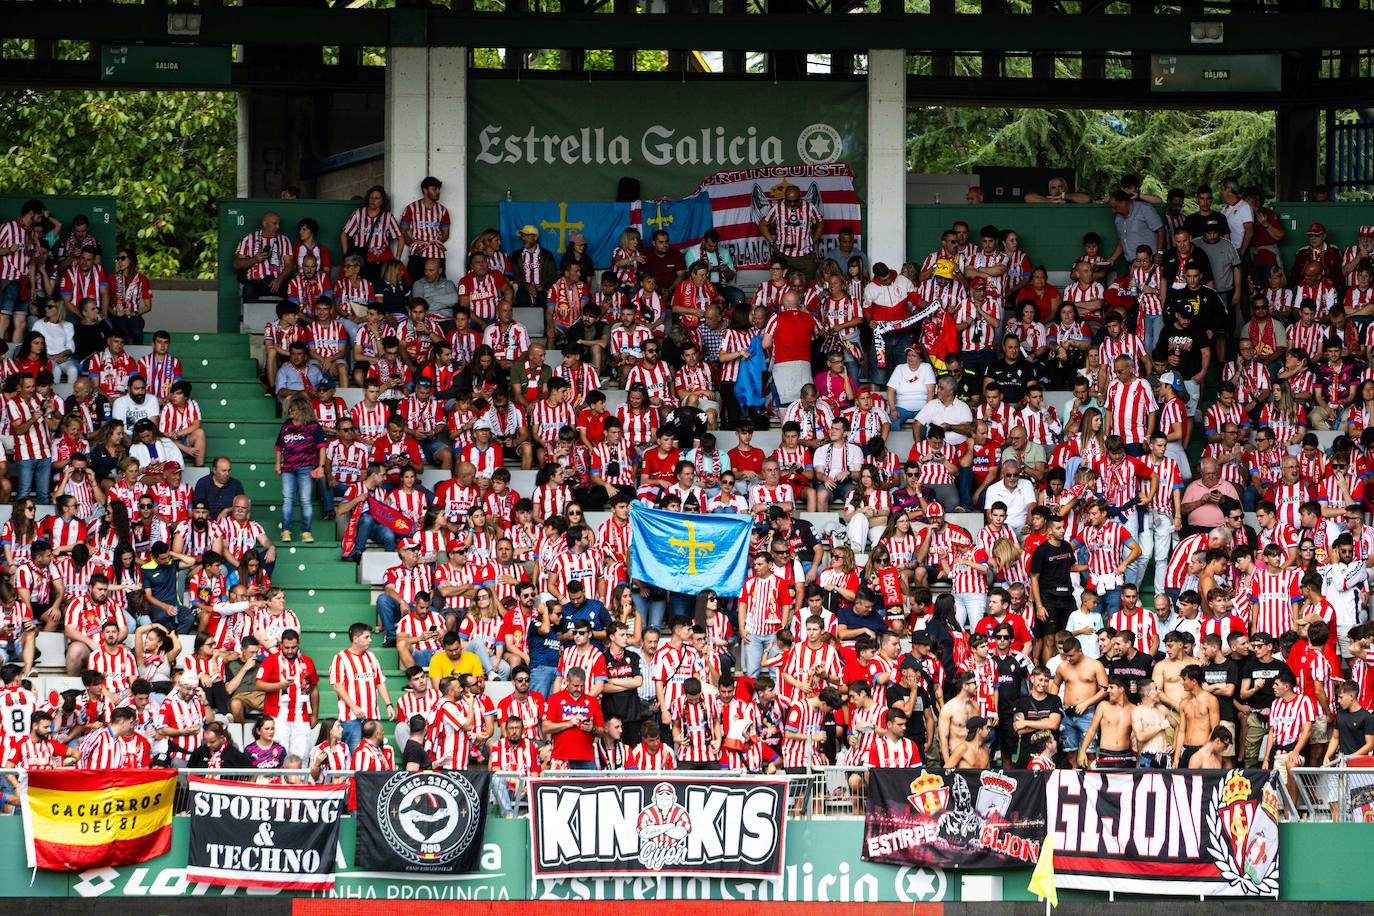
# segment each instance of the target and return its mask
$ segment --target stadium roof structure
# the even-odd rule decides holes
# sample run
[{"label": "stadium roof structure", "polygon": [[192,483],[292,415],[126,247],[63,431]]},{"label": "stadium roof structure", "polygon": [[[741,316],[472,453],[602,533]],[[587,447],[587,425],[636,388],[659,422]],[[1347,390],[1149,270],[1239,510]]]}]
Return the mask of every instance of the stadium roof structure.
[{"label": "stadium roof structure", "polygon": [[[366,0],[178,4],[95,0],[45,4],[22,0],[0,0],[8,37],[34,41],[9,44],[0,66],[0,83],[14,87],[101,84],[102,54],[72,54],[59,43],[88,42],[101,46],[129,43],[243,48],[232,67],[228,88],[280,86],[370,90],[382,87],[382,67],[363,65],[363,47],[438,47],[566,50],[560,71],[525,71],[523,54],[506,53],[507,69],[481,75],[589,79],[622,77],[633,70],[635,49],[668,51],[668,72],[636,73],[636,79],[712,79],[722,74],[761,79],[861,79],[867,50],[900,48],[908,53],[908,97],[914,102],[978,104],[994,103],[1153,107],[1220,105],[1240,108],[1361,107],[1374,95],[1374,3],[1369,0],[1304,0],[1163,4],[1138,0],[1110,3],[1063,0],[930,0],[915,12],[891,1],[745,0],[572,0],[551,10],[539,0],[500,2],[456,0],[452,7],[408,1],[384,8]],[[1171,55],[1187,55],[1214,79],[1184,88],[1167,65]],[[613,68],[591,71],[583,66],[585,48],[613,51]],[[1269,73],[1260,83],[1243,79],[1246,68],[1226,65],[1236,55],[1266,55],[1246,62]],[[696,51],[722,51],[720,73],[703,72]],[[807,55],[826,55],[830,66],[823,76],[808,72]],[[766,52],[762,67],[745,67],[747,52]],[[176,87],[174,77],[148,83]]]}]

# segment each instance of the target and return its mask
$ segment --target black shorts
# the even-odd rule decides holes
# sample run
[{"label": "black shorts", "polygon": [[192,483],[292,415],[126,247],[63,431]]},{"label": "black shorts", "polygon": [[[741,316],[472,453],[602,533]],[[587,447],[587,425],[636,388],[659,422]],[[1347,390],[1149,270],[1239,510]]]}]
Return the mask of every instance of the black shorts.
[{"label": "black shorts", "polygon": [[1201,746],[1183,746],[1179,759],[1179,766],[1182,768],[1187,768],[1192,755],[1201,749]]},{"label": "black shorts", "polygon": [[1037,618],[1034,629],[1034,636],[1042,638],[1051,638],[1055,633],[1067,629],[1068,618],[1074,609],[1072,601],[1066,602],[1055,600],[1045,604],[1047,619],[1042,621]]},{"label": "black shorts", "polygon": [[1096,768],[1100,770],[1114,770],[1135,769],[1137,765],[1137,758],[1135,753],[1129,749],[1118,751],[1099,749],[1096,758]]}]

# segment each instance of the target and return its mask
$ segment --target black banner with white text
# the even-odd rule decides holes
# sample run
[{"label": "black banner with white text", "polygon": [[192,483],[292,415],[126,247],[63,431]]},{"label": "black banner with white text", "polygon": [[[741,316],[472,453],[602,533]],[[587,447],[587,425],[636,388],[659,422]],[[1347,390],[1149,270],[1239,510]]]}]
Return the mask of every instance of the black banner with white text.
[{"label": "black banner with white text", "polygon": [[189,778],[191,823],[186,873],[187,879],[212,885],[269,889],[329,891],[334,887],[340,818],[346,805],[347,784],[311,785],[257,784],[194,776]]},{"label": "black banner with white text", "polygon": [[1057,887],[1147,894],[1278,897],[1279,863],[1277,775],[1264,770],[1228,770],[1148,770],[1113,773],[1063,770],[1051,774],[1047,799],[1048,828],[1054,835]]},{"label": "black banner with white text", "polygon": [[577,777],[537,779],[530,782],[533,877],[552,879],[580,876],[681,875],[772,879],[782,876],[787,805],[787,780],[708,776],[708,774],[638,778]]},{"label": "black banner with white text", "polygon": [[357,807],[356,867],[364,870],[386,872],[433,873],[464,873],[478,871],[487,814],[490,773],[486,771],[361,772],[355,775]]},{"label": "black banner with white text", "polygon": [[1045,833],[1045,781],[1042,774],[1028,771],[887,769],[875,768],[868,772],[869,803],[866,808],[863,859],[877,863],[955,868],[993,868],[1034,864]]}]

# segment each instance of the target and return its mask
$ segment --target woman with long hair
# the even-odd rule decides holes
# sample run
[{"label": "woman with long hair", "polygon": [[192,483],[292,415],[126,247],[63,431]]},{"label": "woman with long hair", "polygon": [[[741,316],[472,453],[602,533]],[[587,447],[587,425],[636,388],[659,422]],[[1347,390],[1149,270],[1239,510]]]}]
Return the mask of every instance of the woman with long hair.
[{"label": "woman with long hair", "polygon": [[1049,350],[1048,339],[1048,329],[1039,319],[1038,312],[1034,302],[1024,299],[1016,304],[1016,318],[1007,321],[1006,333],[1016,335],[1019,339],[1022,352],[1032,363],[1037,363],[1044,359]]},{"label": "woman with long hair", "polygon": [[275,470],[282,482],[281,541],[291,541],[293,523],[298,509],[301,517],[301,540],[307,544],[315,541],[311,530],[313,518],[313,480],[324,475],[325,453],[328,438],[307,399],[297,396],[289,400],[285,408],[286,420],[280,427],[275,444]]},{"label": "woman with long hair", "polygon": [[612,254],[612,265],[616,275],[619,290],[628,296],[633,294],[638,284],[638,278],[646,259],[642,247],[642,239],[639,230],[631,227],[622,231],[617,245]]},{"label": "woman with long hair", "polygon": [[608,609],[612,619],[621,624],[627,634],[628,641],[633,645],[641,645],[644,626],[642,617],[634,605],[633,587],[625,582],[614,587]]},{"label": "woman with long hair", "polygon": [[[109,599],[113,607],[126,618],[126,629],[133,629],[130,624],[147,615],[147,611],[142,582],[142,571],[133,547],[129,542],[122,542],[114,548],[107,575],[109,582]],[[171,657],[173,662],[179,654],[179,642],[176,651]]]},{"label": "woman with long hair", "polygon": [[848,529],[849,543],[856,551],[864,551],[870,542],[870,536],[873,529],[884,529],[891,510],[890,492],[881,486],[877,469],[865,463],[860,469],[856,488],[846,501],[844,511]]},{"label": "woman with long hair", "polygon": [[1280,381],[1273,385],[1271,398],[1261,408],[1258,425],[1270,427],[1275,434],[1277,443],[1294,455],[1298,452],[1303,438],[1308,433],[1310,426],[1306,410],[1294,398],[1291,385],[1288,381]]},{"label": "woman with long hair", "polygon": [[130,443],[128,434],[122,424],[108,422],[94,430],[89,437],[90,444],[91,470],[95,477],[108,492],[110,485],[110,479],[121,463],[127,456]]},{"label": "woman with long hair", "polygon": [[485,508],[479,505],[475,505],[469,508],[462,530],[457,535],[455,540],[462,544],[468,551],[469,562],[476,563],[489,561],[495,556],[495,546],[501,535],[498,529],[492,522]]},{"label": "woman with long hair", "polygon": [[315,746],[311,754],[310,771],[312,779],[316,782],[332,782],[347,780],[347,776],[335,776],[331,774],[351,769],[352,753],[344,741],[342,724],[337,718],[326,718],[320,720]]},{"label": "woman with long hair", "polygon": [[286,753],[284,747],[276,741],[276,720],[269,716],[265,716],[252,726],[253,741],[246,744],[243,750],[253,766],[262,769],[279,769]]},{"label": "woman with long hair", "polygon": [[53,372],[53,366],[47,351],[46,339],[42,334],[35,331],[30,331],[25,334],[21,344],[17,348],[12,358],[17,372],[36,376],[41,372]]},{"label": "woman with long hair", "polygon": [[926,621],[925,630],[938,646],[946,682],[949,683],[970,654],[968,643],[969,630],[962,625],[955,597],[949,593],[943,593],[935,598],[931,616]]},{"label": "woman with long hair", "polygon": [[172,690],[172,674],[181,652],[181,643],[176,633],[162,624],[148,623],[138,627],[134,635],[134,644],[137,654],[138,677],[147,681],[153,688],[151,698],[154,705],[159,705]]},{"label": "woman with long hair", "polygon": [[472,605],[459,625],[459,630],[467,638],[479,644],[483,651],[477,654],[486,662],[490,680],[508,680],[510,671],[510,663],[503,657],[505,646],[499,635],[504,619],[504,614],[501,605],[495,601],[492,591],[485,587],[479,587],[473,595]]},{"label": "woman with long hair", "polygon": [[1362,430],[1374,424],[1374,379],[1366,379],[1360,383],[1355,399],[1345,411],[1341,428],[1352,440],[1359,440]]},{"label": "woman with long hair", "polygon": [[399,260],[388,260],[380,266],[378,279],[375,288],[375,294],[385,309],[388,316],[398,321],[405,320],[410,299],[411,285],[407,283],[403,266]]},{"label": "woman with long hair", "polygon": [[244,555],[237,568],[230,571],[226,579],[226,587],[230,589],[237,585],[243,585],[250,599],[262,599],[273,585],[263,565],[260,555],[255,551],[248,551]]},{"label": "woman with long hair", "polygon": [[113,330],[120,333],[128,345],[142,345],[144,340],[145,316],[151,311],[153,296],[148,278],[139,271],[137,254],[130,246],[122,246],[116,250],[115,269],[109,277],[110,301],[109,322]]},{"label": "woman with long hair", "polygon": [[507,390],[509,386],[509,374],[500,364],[492,347],[483,344],[476,347],[468,364],[463,368],[456,385],[457,390],[476,398],[490,399],[497,390]]},{"label": "woman with long hair", "polygon": [[849,545],[833,547],[830,553],[830,566],[819,573],[817,582],[823,593],[823,602],[825,609],[833,614],[837,614],[840,610],[852,607],[860,585],[860,578],[857,570],[855,552]]},{"label": "woman with long hair", "polygon": [[353,213],[341,231],[340,240],[341,249],[348,257],[356,256],[367,261],[363,276],[373,282],[377,281],[381,264],[390,260],[399,260],[402,241],[399,223],[391,212],[390,200],[384,188],[377,184],[369,188],[364,195],[364,205]]},{"label": "woman with long hair", "polygon": [[1069,388],[1077,373],[1086,366],[1088,351],[1092,346],[1092,336],[1087,326],[1079,317],[1077,306],[1072,303],[1061,303],[1055,312],[1056,320],[1047,327],[1047,343],[1046,370],[1056,387]]},{"label": "woman with long hair", "polygon": [[0,545],[4,552],[5,567],[12,574],[18,564],[28,560],[33,542],[37,539],[36,501],[30,497],[24,497],[15,502],[11,515],[0,531]]}]

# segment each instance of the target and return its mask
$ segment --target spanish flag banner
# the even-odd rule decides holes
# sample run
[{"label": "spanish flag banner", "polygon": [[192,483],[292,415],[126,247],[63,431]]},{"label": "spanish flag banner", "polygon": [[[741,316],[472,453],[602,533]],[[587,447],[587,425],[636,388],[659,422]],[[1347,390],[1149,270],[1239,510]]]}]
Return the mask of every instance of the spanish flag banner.
[{"label": "spanish flag banner", "polygon": [[21,783],[20,796],[29,868],[77,871],[145,861],[169,851],[177,771],[170,769],[142,770],[32,770]]}]

